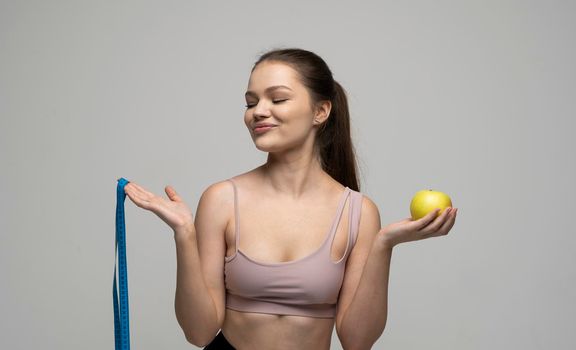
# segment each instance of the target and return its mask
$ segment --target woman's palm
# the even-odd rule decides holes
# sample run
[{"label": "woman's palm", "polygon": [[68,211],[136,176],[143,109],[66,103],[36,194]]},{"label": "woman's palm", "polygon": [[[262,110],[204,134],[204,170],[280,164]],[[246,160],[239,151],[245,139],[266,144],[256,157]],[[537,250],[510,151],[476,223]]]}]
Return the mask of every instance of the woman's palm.
[{"label": "woman's palm", "polygon": [[171,186],[166,186],[165,191],[168,196],[168,199],[156,195],[148,191],[139,185],[133,182],[129,182],[124,188],[127,195],[137,206],[153,212],[171,227],[174,231],[193,226],[193,215],[191,211],[181,198]]}]

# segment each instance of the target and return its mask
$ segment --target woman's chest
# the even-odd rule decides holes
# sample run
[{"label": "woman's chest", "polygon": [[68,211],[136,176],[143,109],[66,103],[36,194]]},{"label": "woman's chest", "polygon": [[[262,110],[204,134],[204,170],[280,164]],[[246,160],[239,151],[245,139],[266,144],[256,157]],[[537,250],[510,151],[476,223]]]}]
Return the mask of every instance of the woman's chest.
[{"label": "woman's chest", "polygon": [[298,206],[276,205],[256,205],[249,208],[242,207],[237,209],[236,213],[232,212],[229,218],[225,236],[227,257],[234,255],[237,248],[253,260],[265,263],[274,263],[294,261],[308,256],[325,245],[330,251],[330,257],[333,262],[340,260],[346,252],[348,242],[349,226],[348,205],[347,200],[338,211],[334,206],[314,207],[303,208]]}]

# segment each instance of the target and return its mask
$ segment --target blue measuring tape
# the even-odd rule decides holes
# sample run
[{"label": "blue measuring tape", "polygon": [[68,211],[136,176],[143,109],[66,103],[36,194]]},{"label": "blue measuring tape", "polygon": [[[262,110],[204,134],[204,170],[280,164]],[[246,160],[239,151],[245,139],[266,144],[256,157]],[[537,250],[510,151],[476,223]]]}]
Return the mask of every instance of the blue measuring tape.
[{"label": "blue measuring tape", "polygon": [[[119,178],[117,186],[116,223],[115,258],[113,289],[114,323],[115,339],[115,350],[130,350],[129,325],[128,281],[127,271],[126,254],[125,220],[124,209],[124,203],[126,195],[124,189],[125,185],[129,183],[125,178]],[[118,271],[119,291],[118,293],[116,273]],[[119,268],[117,270],[116,259],[118,259]]]}]

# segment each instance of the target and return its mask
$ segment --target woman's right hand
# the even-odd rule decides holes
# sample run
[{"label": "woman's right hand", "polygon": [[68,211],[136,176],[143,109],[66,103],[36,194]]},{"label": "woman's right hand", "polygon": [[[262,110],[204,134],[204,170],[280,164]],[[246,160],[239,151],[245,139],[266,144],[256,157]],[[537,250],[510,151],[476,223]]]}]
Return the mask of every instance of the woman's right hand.
[{"label": "woman's right hand", "polygon": [[134,182],[130,182],[125,185],[124,189],[127,196],[139,207],[153,212],[166,223],[175,231],[185,230],[193,228],[194,224],[192,211],[188,207],[181,198],[171,186],[166,186],[165,191],[168,196],[168,199],[155,195]]}]

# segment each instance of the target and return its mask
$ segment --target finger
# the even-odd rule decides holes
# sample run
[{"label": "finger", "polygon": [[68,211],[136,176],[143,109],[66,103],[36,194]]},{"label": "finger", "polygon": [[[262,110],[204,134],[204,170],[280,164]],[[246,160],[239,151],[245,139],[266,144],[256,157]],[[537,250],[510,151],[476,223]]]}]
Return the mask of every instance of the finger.
[{"label": "finger", "polygon": [[453,209],[448,216],[448,218],[446,219],[438,230],[428,233],[425,238],[437,236],[443,236],[448,234],[455,222],[456,213]]},{"label": "finger", "polygon": [[439,234],[442,235],[447,235],[448,233],[451,229],[454,226],[457,212],[456,210],[452,210],[449,217],[439,230]]},{"label": "finger", "polygon": [[128,184],[125,186],[130,186],[136,190],[138,190],[140,192],[147,192],[143,187],[136,183],[132,182]]},{"label": "finger", "polygon": [[449,209],[451,208],[446,208],[441,215],[435,218],[434,221],[427,226],[423,229],[420,232],[426,235],[436,232],[445,222],[449,216]]},{"label": "finger", "polygon": [[137,184],[133,184],[132,188],[133,188],[135,194],[139,195],[141,198],[149,200],[155,196],[153,193],[148,191],[141,186]]},{"label": "finger", "polygon": [[125,192],[134,203],[138,206],[145,209],[151,209],[151,202],[155,196],[155,195],[145,190],[140,186],[134,183],[130,183],[125,186]]},{"label": "finger", "polygon": [[437,208],[432,211],[423,217],[415,221],[414,220],[414,225],[415,229],[419,231],[425,227],[429,224],[437,217],[437,213],[439,212],[439,208]]},{"label": "finger", "polygon": [[151,202],[150,197],[143,195],[140,193],[136,192],[135,193],[133,189],[128,191],[127,190],[127,194],[132,201],[139,207],[146,209],[150,209],[152,207],[150,206]]},{"label": "finger", "polygon": [[181,197],[180,197],[174,189],[174,188],[170,186],[166,186],[165,189],[165,191],[169,198],[174,201],[178,201],[178,202],[182,201]]}]

